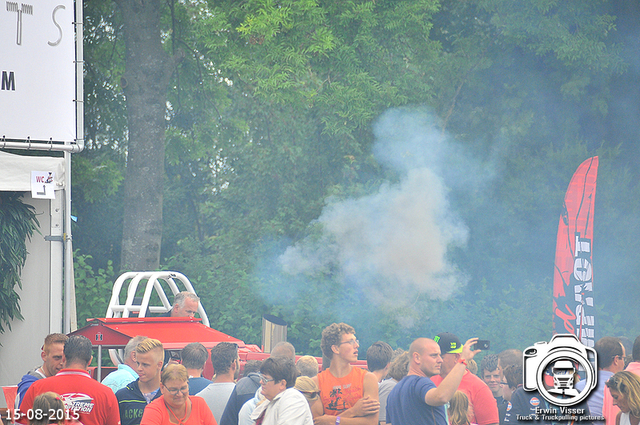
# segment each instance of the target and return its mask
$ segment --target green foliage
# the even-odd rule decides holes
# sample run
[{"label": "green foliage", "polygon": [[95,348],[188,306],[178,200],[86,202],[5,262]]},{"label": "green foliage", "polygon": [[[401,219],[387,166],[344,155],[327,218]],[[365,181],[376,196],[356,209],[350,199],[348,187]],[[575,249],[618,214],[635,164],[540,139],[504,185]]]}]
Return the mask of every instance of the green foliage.
[{"label": "green foliage", "polygon": [[127,137],[125,100],[120,85],[122,76],[124,72],[124,49],[123,30],[119,11],[114,2],[98,0],[88,0],[83,2],[84,12],[84,82],[85,104],[84,108],[85,136],[85,142],[89,148],[98,149],[107,145],[123,152],[127,145]]},{"label": "green foliage", "polygon": [[89,255],[79,254],[79,250],[74,250],[74,275],[76,291],[76,309],[79,327],[83,326],[87,319],[99,317],[104,317],[107,309],[111,294],[111,290],[115,281],[116,275],[111,261],[108,261],[106,268],[98,268],[96,271],[90,263],[93,258]]},{"label": "green foliage", "polygon": [[82,252],[86,252],[93,257],[92,265],[97,268],[106,268],[109,260],[113,261],[114,269],[119,270],[120,247],[122,232],[122,183],[124,175],[124,156],[114,149],[107,147],[91,148],[72,156],[72,190],[73,196],[72,213],[77,219],[77,223],[72,223],[72,228],[74,239],[74,248]]},{"label": "green foliage", "polygon": [[20,312],[19,297],[15,290],[16,286],[23,288],[20,275],[28,254],[26,245],[39,225],[33,206],[21,202],[22,193],[12,192],[0,192],[0,227],[2,234],[0,240],[0,333],[4,333],[6,327],[11,331],[11,321],[15,319],[23,320]]},{"label": "green foliage", "polygon": [[[117,193],[118,188],[124,178],[121,165],[109,158],[105,158],[103,154],[101,158],[93,159],[86,156],[78,156],[74,157],[72,170],[74,182],[76,187],[85,201],[92,204],[105,198],[105,196],[110,197]],[[95,163],[99,161],[99,165]]]},{"label": "green foliage", "polygon": [[[279,315],[289,323],[289,336],[300,352],[319,354],[319,334],[332,321],[346,321],[356,326],[363,347],[380,338],[405,349],[413,338],[450,330],[464,337],[479,336],[493,340],[493,349],[519,347],[548,338],[551,320],[550,289],[558,218],[567,184],[578,164],[591,155],[601,155],[595,222],[596,294],[603,303],[599,315],[604,333],[635,329],[632,315],[611,312],[633,310],[640,297],[634,286],[640,257],[632,248],[640,230],[640,188],[633,131],[617,132],[629,124],[635,103],[621,106],[613,93],[629,91],[632,77],[622,54],[624,47],[613,2],[474,0],[470,1],[252,0],[248,1],[169,2],[169,12],[163,19],[164,47],[174,55],[181,50],[185,56],[174,74],[167,110],[163,267],[184,272],[194,283],[214,327],[252,343],[259,343],[260,317],[264,312]],[[339,271],[331,267],[296,280],[277,271],[277,257],[288,246],[323,231],[317,220],[329,197],[340,200],[371,194],[385,181],[395,182],[401,177],[379,165],[371,153],[374,122],[389,107],[414,108],[417,104],[434,112],[445,136],[448,132],[462,150],[479,161],[487,175],[484,181],[467,169],[449,170],[473,187],[451,186],[449,194],[452,207],[470,229],[469,245],[450,251],[451,261],[470,279],[464,292],[438,303],[425,294],[417,295],[408,308],[374,305],[366,289],[345,285]],[[79,219],[75,242],[103,268],[109,258],[116,261],[122,207],[119,186],[124,167],[126,142],[123,99],[119,84],[124,69],[120,17],[111,2],[85,1],[89,30],[87,53],[89,151],[82,153],[73,176]]]}]

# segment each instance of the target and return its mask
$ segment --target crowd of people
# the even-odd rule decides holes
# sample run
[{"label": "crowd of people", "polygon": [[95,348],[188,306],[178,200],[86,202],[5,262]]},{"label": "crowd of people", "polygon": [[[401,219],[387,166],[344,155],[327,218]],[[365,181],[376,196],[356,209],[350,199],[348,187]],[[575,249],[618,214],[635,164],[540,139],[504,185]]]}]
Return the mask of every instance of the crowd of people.
[{"label": "crowd of people", "polygon": [[[296,356],[294,345],[287,342],[277,343],[266,360],[246,362],[242,371],[236,343],[220,342],[209,351],[197,341],[182,348],[179,361],[166,359],[164,347],[160,341],[142,336],[132,338],[124,349],[123,362],[99,384],[87,371],[92,359],[92,343],[84,336],[47,335],[42,350],[43,364],[24,375],[18,386],[16,408],[29,413],[15,419],[21,424],[148,425],[377,425],[493,425],[530,423],[541,407],[550,407],[538,391],[525,391],[523,387],[523,353],[515,348],[495,354],[486,353],[478,365],[475,361],[477,337],[469,339],[463,344],[455,334],[444,332],[432,338],[417,338],[407,350],[395,349],[381,340],[372,344],[366,352],[367,369],[354,366],[361,351],[354,328],[344,323],[334,323],[324,329],[321,336],[322,363],[312,356]],[[605,425],[640,425],[640,336],[628,349],[620,338],[603,337],[594,344],[598,360],[597,385],[582,405],[589,422]],[[170,314],[194,314],[193,305],[186,309],[178,301]],[[211,381],[201,376],[209,357],[215,372]],[[576,376],[575,389],[583,390],[585,383]],[[556,422],[536,419],[546,425]]]}]

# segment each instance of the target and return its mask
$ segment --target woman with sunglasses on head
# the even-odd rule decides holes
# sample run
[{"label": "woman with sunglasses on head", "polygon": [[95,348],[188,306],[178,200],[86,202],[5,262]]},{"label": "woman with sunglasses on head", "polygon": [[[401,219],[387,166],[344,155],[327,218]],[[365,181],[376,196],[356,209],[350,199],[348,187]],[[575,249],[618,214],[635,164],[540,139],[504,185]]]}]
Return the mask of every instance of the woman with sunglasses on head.
[{"label": "woman with sunglasses on head", "polygon": [[311,377],[305,376],[300,376],[296,378],[294,388],[303,394],[310,406],[314,404],[319,398],[319,394],[320,392],[318,387]]},{"label": "woman with sunglasses on head", "polygon": [[188,374],[186,368],[179,364],[169,364],[162,373],[160,389],[163,395],[146,406],[140,425],[217,425],[214,417],[206,403],[201,397],[189,396]]},{"label": "woman with sunglasses on head", "polygon": [[640,377],[628,371],[621,371],[612,376],[605,384],[610,390],[614,405],[618,406],[620,410],[616,418],[616,425],[639,425],[640,419]]}]

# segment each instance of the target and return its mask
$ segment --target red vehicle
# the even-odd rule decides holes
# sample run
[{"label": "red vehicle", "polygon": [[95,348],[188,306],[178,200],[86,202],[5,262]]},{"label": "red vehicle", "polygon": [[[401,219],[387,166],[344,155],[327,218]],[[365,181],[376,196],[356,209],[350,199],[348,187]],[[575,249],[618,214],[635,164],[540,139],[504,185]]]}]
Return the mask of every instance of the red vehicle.
[{"label": "red vehicle", "polygon": [[[150,314],[158,315],[169,312],[173,306],[165,292],[167,287],[174,295],[182,291],[196,293],[189,280],[182,273],[163,271],[155,272],[131,272],[122,274],[114,284],[109,305],[105,317],[88,320],[88,325],[69,334],[86,336],[98,350],[98,366],[94,368],[93,374],[96,379],[100,380],[115,368],[102,366],[104,350],[107,350],[115,366],[122,361],[121,351],[131,338],[141,335],[160,340],[171,358],[179,358],[182,347],[193,342],[200,342],[209,350],[219,342],[230,342],[238,344],[241,367],[249,360],[261,360],[269,356],[261,347],[247,343],[209,327],[209,320],[200,302],[198,308],[200,318],[178,317],[145,317]],[[205,366],[203,376],[210,378],[214,372],[209,360]],[[283,336],[286,340],[286,326]]]},{"label": "red vehicle", "polygon": [[[241,367],[249,360],[262,360],[268,357],[272,346],[279,341],[286,340],[286,322],[263,318],[263,336],[262,347],[247,343],[209,327],[209,320],[201,304],[197,307],[200,318],[144,317],[149,314],[162,314],[171,310],[172,306],[163,289],[168,287],[174,295],[184,290],[195,293],[190,281],[181,273],[165,271],[159,272],[135,272],[125,273],[116,280],[105,318],[90,319],[86,326],[69,334],[86,336],[98,350],[98,365],[93,372],[94,377],[100,380],[115,367],[102,368],[103,350],[107,350],[115,366],[122,361],[119,352],[130,339],[138,335],[143,335],[161,341],[171,357],[179,359],[182,348],[191,342],[200,342],[209,350],[218,343],[224,341],[238,344]],[[203,373],[203,377],[210,378],[215,374],[209,359]],[[354,365],[366,368],[366,361],[361,360]],[[126,293],[122,293],[124,286],[128,280]],[[317,357],[320,367],[323,359]],[[140,285],[144,282],[144,290]],[[184,288],[179,289],[178,283]],[[156,303],[152,304],[154,298]]]}]

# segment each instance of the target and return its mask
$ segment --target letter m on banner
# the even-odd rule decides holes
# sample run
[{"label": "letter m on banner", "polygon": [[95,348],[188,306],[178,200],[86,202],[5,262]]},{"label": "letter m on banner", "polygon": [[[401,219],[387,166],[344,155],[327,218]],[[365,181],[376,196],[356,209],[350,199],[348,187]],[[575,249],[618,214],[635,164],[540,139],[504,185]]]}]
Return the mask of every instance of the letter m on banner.
[{"label": "letter m on banner", "polygon": [[588,159],[580,165],[570,181],[564,200],[563,211],[559,221],[554,269],[553,292],[553,333],[570,333],[576,335],[585,346],[593,347],[595,342],[595,309],[594,305],[592,256],[593,250],[593,226],[598,160],[597,156]]}]

